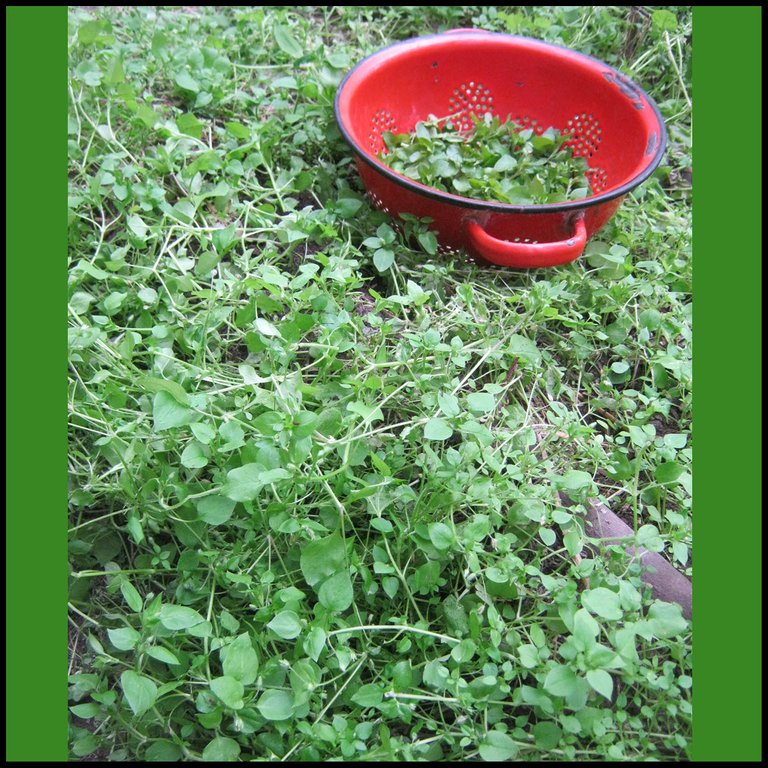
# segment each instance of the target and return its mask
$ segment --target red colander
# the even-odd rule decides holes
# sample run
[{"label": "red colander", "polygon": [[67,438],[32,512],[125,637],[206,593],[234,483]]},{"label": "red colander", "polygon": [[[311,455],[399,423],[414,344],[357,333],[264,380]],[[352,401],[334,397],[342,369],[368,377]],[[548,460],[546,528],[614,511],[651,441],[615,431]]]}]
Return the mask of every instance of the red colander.
[{"label": "red colander", "polygon": [[[640,88],[607,64],[569,49],[527,38],[474,30],[455,30],[441,34],[416,38],[386,47],[357,64],[345,77],[336,93],[335,112],[340,130],[353,149],[360,174],[373,203],[393,216],[401,213],[430,218],[442,253],[466,252],[498,265],[518,268],[547,267],[568,263],[581,255],[587,241],[614,215],[627,193],[647,179],[659,164],[667,141],[665,127],[657,106]],[[384,132],[411,132],[420,119],[452,115],[455,127],[470,129],[473,115],[482,116],[487,113],[514,121],[539,133],[551,126],[569,135],[572,154],[587,158],[591,194],[582,200],[542,205],[515,205],[474,200],[426,186],[393,171],[379,160]]]}]

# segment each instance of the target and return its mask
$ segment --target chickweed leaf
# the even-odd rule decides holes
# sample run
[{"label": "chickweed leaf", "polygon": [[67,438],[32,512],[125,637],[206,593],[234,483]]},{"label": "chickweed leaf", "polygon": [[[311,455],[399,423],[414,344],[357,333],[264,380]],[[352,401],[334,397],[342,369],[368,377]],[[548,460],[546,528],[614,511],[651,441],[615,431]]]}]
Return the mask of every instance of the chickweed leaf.
[{"label": "chickweed leaf", "polygon": [[204,621],[203,616],[196,610],[188,607],[168,604],[162,606],[159,612],[159,618],[164,627],[170,630],[186,630]]},{"label": "chickweed leaf", "polygon": [[332,576],[323,582],[318,592],[319,603],[329,610],[335,613],[342,612],[348,609],[351,605],[353,601],[353,587],[348,573],[344,572],[340,572]]},{"label": "chickweed leaf", "polygon": [[267,625],[272,631],[282,639],[289,640],[296,638],[301,632],[302,625],[298,615],[294,611],[286,610],[277,614]]},{"label": "chickweed leaf", "polygon": [[496,404],[495,398],[490,394],[486,392],[471,393],[467,398],[468,407],[474,412],[483,414],[493,410],[495,408]]},{"label": "chickweed leaf", "polygon": [[136,630],[131,627],[121,627],[123,628],[111,629],[107,631],[108,636],[111,643],[120,650],[125,651],[135,648],[139,641],[141,636]]},{"label": "chickweed leaf", "polygon": [[429,537],[434,546],[440,550],[447,550],[452,546],[455,540],[455,536],[453,530],[447,525],[437,521],[429,526]]},{"label": "chickweed leaf", "polygon": [[225,494],[231,501],[250,501],[256,498],[266,484],[264,478],[267,470],[259,463],[250,463],[230,471],[227,476],[227,484],[225,488]]},{"label": "chickweed leaf", "polygon": [[182,759],[183,753],[179,745],[167,740],[153,741],[147,748],[145,755],[147,761],[154,762],[176,762]]},{"label": "chickweed leaf", "polygon": [[294,36],[284,24],[275,24],[273,31],[276,41],[281,50],[288,54],[291,58],[299,58],[304,52],[301,46]]},{"label": "chickweed leaf", "polygon": [[229,676],[222,676],[211,680],[210,687],[214,694],[230,709],[241,709],[244,705],[243,697],[244,693],[244,688],[242,683],[234,678]]},{"label": "chickweed leaf", "polygon": [[373,260],[376,269],[380,272],[386,272],[391,267],[394,262],[394,252],[388,249],[379,249],[374,253]]},{"label": "chickweed leaf", "polygon": [[153,412],[154,428],[155,432],[159,432],[176,427],[179,427],[190,423],[194,416],[194,412],[189,408],[179,403],[178,400],[166,391],[158,391],[154,398],[153,405]]},{"label": "chickweed leaf", "polygon": [[228,737],[216,737],[209,742],[204,749],[202,755],[203,761],[214,762],[228,762],[237,761],[241,751],[241,748],[237,741]]},{"label": "chickweed leaf", "polygon": [[313,627],[307,634],[304,643],[304,649],[308,656],[316,662],[318,661],[325,645],[327,637],[326,633],[321,627]]},{"label": "chickweed leaf", "polygon": [[453,430],[445,420],[440,418],[432,418],[424,427],[424,436],[427,440],[442,441],[446,440],[452,436]]},{"label": "chickweed leaf", "polygon": [[655,601],[651,606],[648,612],[648,618],[653,635],[658,638],[667,638],[682,634],[688,629],[688,625],[683,616],[679,605],[672,603],[667,603],[660,601]]},{"label": "chickweed leaf", "polygon": [[582,600],[586,608],[598,615],[609,620],[616,620],[622,618],[622,612],[618,594],[604,587],[598,587],[598,588],[587,590],[583,593]]},{"label": "chickweed leaf", "polygon": [[352,697],[353,702],[364,708],[375,707],[382,703],[384,693],[381,687],[373,684],[367,684],[358,689]]},{"label": "chickweed leaf", "polygon": [[137,717],[141,715],[153,706],[157,697],[157,686],[152,680],[133,671],[127,670],[121,674],[120,679],[121,686],[126,700],[130,708]]},{"label": "chickweed leaf", "polygon": [[169,650],[161,646],[155,646],[147,649],[147,654],[153,658],[170,665],[177,665],[181,663],[176,656]]},{"label": "chickweed leaf", "polygon": [[558,664],[549,671],[544,680],[544,689],[548,692],[555,696],[565,697],[574,692],[577,682],[576,674],[571,667],[562,664]]},{"label": "chickweed leaf", "polygon": [[223,670],[226,675],[239,681],[245,686],[250,685],[255,681],[259,667],[258,656],[247,633],[242,633],[233,642],[222,648]]},{"label": "chickweed leaf", "polygon": [[220,525],[225,523],[231,518],[237,501],[218,495],[212,495],[200,499],[197,503],[197,508],[200,519],[211,525]]},{"label": "chickweed leaf", "polygon": [[259,699],[256,705],[258,710],[265,719],[269,721],[284,721],[290,719],[293,713],[294,697],[291,692],[282,690],[267,690]]},{"label": "chickweed leaf", "polygon": [[143,604],[141,596],[136,589],[128,580],[121,582],[120,589],[123,597],[130,608],[133,612],[137,613],[141,611]]},{"label": "chickweed leaf", "polygon": [[606,671],[601,669],[587,671],[586,678],[592,688],[605,698],[610,701],[612,696],[613,688],[613,681],[610,674]]},{"label": "chickweed leaf", "polygon": [[[187,72],[179,72],[174,79],[175,83],[182,89],[196,93],[201,89],[197,81]],[[182,131],[187,132],[180,126],[179,126]]]},{"label": "chickweed leaf", "polygon": [[513,738],[507,734],[496,730],[487,732],[484,739],[479,746],[479,752],[482,759],[488,762],[502,762],[512,760],[518,753],[519,749],[517,744]]},{"label": "chickweed leaf", "polygon": [[310,586],[314,586],[343,569],[345,561],[345,553],[344,542],[338,534],[333,535],[310,542],[303,548],[300,559],[300,565],[303,576]]}]

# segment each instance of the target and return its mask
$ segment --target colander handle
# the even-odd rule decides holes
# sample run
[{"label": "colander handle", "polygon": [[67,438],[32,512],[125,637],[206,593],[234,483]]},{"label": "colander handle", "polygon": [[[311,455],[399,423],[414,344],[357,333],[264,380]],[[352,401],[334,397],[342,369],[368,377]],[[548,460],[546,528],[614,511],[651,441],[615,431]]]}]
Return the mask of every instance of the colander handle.
[{"label": "colander handle", "polygon": [[581,255],[586,244],[587,234],[583,216],[574,221],[574,233],[567,239],[555,242],[543,243],[531,243],[513,242],[496,238],[488,234],[478,222],[472,220],[467,223],[467,231],[471,245],[484,258],[495,265],[517,268],[531,268],[550,267],[565,264],[574,260]]}]

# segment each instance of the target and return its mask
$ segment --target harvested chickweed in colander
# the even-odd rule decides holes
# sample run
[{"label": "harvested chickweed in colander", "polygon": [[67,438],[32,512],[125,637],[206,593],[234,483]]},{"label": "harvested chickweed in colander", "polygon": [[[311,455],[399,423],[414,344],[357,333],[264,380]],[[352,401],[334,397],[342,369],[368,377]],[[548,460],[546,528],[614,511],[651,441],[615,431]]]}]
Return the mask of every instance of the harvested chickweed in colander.
[{"label": "harvested chickweed in colander", "polygon": [[475,118],[474,130],[457,131],[448,120],[431,117],[429,121],[417,122],[414,133],[395,134],[387,132],[382,135],[386,149],[379,154],[379,159],[396,172],[435,189],[479,200],[521,205],[553,203],[583,199],[591,192],[586,174],[588,166],[585,158],[573,156],[570,148],[565,143],[570,137],[550,127],[538,136],[531,128],[523,129],[512,121],[502,122],[496,117]]}]

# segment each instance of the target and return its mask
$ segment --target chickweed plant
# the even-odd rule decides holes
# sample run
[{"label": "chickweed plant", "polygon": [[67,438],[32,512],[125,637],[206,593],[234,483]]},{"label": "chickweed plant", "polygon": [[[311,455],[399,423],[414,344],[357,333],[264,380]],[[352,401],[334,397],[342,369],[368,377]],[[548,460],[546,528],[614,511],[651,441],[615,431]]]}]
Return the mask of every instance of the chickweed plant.
[{"label": "chickweed plant", "polygon": [[[672,760],[685,759],[691,724],[691,631],[678,606],[653,599],[621,542],[599,544],[584,533],[585,503],[598,497],[632,526],[636,541],[691,574],[691,423],[690,8],[588,7],[141,7],[70,8],[69,165],[69,698],[72,759],[247,761]],[[646,88],[660,106],[671,138],[664,164],[623,206],[578,262],[556,269],[525,272],[497,269],[438,254],[435,236],[417,219],[394,220],[370,204],[333,117],[333,94],[346,71],[364,56],[396,40],[466,26],[538,37],[604,59]]]}]

